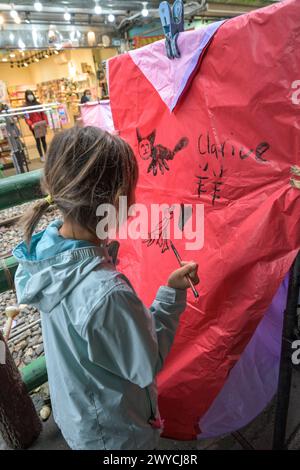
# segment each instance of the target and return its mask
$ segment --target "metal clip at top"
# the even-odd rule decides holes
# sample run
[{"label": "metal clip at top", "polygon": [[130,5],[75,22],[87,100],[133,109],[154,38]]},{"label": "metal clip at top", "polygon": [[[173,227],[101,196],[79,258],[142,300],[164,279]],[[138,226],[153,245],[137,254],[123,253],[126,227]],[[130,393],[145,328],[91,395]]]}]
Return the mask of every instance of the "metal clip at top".
[{"label": "metal clip at top", "polygon": [[178,37],[180,32],[184,31],[184,5],[182,0],[175,0],[172,8],[167,0],[160,3],[159,8],[159,13],[163,29],[166,39],[166,47],[167,55],[169,59],[180,58],[181,54],[177,43]]}]

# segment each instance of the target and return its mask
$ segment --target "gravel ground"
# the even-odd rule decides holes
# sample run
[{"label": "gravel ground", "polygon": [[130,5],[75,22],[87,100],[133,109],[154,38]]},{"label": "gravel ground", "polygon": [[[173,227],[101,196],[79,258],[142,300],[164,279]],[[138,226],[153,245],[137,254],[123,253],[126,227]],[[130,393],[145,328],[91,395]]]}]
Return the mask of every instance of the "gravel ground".
[{"label": "gravel ground", "polygon": [[[8,227],[2,226],[1,224],[4,220],[23,215],[34,203],[27,203],[22,205],[12,208],[6,210],[0,211],[0,257],[2,257],[8,253],[23,239],[23,235],[21,227],[18,222]],[[56,209],[52,209],[43,217],[38,225],[37,230],[42,230],[55,218],[60,217],[60,212]]]},{"label": "gravel ground", "polygon": [[4,210],[0,211],[0,222],[9,218],[11,218],[15,216],[22,215],[25,211],[26,209],[30,207],[33,203],[29,202],[30,203],[25,203],[21,205],[9,208],[9,209]]},{"label": "gravel ground", "polygon": [[[18,367],[22,367],[41,355],[44,351],[40,321],[40,314],[35,308],[25,305],[14,322],[9,341],[9,348]],[[7,219],[23,214],[33,203],[27,203],[20,206],[0,211],[0,257],[7,256],[11,251],[23,238],[22,230],[18,222],[8,227],[1,226],[1,222]],[[5,310],[6,306],[18,304],[14,290],[0,293],[0,328],[2,329],[6,321]],[[43,217],[38,226],[37,230],[43,230],[53,220],[59,217],[59,210],[52,210]],[[21,328],[23,331],[16,335]]]}]

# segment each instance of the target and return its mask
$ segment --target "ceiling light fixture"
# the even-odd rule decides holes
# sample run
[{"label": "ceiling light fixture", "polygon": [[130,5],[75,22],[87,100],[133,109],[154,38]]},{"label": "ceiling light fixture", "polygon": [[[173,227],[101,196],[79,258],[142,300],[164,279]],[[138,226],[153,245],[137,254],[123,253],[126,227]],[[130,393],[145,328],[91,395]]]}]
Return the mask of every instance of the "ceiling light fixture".
[{"label": "ceiling light fixture", "polygon": [[41,2],[37,1],[34,2],[34,7],[36,11],[41,12],[43,8],[43,6]]},{"label": "ceiling light fixture", "polygon": [[21,40],[23,39],[19,39],[18,42],[18,46],[21,50],[22,52],[25,48],[25,43]]},{"label": "ceiling light fixture", "polygon": [[143,8],[141,12],[143,17],[147,17],[149,13],[149,10],[147,8],[147,2],[143,2]]},{"label": "ceiling light fixture", "polygon": [[100,15],[102,12],[102,8],[99,4],[97,0],[95,0],[95,6],[94,11],[96,15]]},{"label": "ceiling light fixture", "polygon": [[0,26],[2,26],[5,22],[4,16],[2,15],[0,15]]},{"label": "ceiling light fixture", "polygon": [[71,19],[71,15],[68,10],[67,7],[64,14],[64,17],[65,21],[70,21]]},{"label": "ceiling light fixture", "polygon": [[111,23],[115,21],[115,15],[111,13],[108,15],[108,21],[111,22]]},{"label": "ceiling light fixture", "polygon": [[10,16],[14,19],[17,17],[18,17],[18,13],[15,9],[15,8],[14,4],[11,4]]}]

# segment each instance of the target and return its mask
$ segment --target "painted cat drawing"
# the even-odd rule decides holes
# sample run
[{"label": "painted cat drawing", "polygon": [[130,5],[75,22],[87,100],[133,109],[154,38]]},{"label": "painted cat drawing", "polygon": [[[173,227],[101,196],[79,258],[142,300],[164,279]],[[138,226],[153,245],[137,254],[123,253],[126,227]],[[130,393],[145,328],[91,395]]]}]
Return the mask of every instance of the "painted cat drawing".
[{"label": "painted cat drawing", "polygon": [[147,172],[148,173],[152,171],[153,175],[156,176],[158,171],[158,169],[163,176],[165,170],[169,171],[169,166],[167,162],[174,159],[175,155],[187,146],[189,142],[186,137],[181,138],[175,146],[173,150],[167,148],[160,144],[155,145],[156,130],[155,130],[145,137],[143,138],[138,128],[137,131],[138,149],[140,157],[144,160],[152,159],[148,167]]}]

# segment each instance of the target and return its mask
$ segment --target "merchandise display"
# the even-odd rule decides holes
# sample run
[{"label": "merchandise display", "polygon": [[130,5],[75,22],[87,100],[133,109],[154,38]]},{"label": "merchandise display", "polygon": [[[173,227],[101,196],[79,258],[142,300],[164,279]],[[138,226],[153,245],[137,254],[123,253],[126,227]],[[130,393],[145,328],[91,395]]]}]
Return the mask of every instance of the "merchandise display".
[{"label": "merchandise display", "polygon": [[28,155],[20,128],[19,118],[8,115],[8,106],[2,104],[0,110],[0,162],[3,169],[13,164],[16,173],[22,173],[25,171],[29,171],[28,166]]},{"label": "merchandise display", "polygon": [[25,95],[25,91],[28,89],[32,90],[35,93],[37,93],[37,87],[34,85],[30,84],[27,84],[23,85],[8,87],[8,91],[9,101],[12,108],[16,108],[21,107],[24,105]]}]

